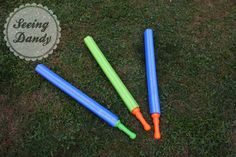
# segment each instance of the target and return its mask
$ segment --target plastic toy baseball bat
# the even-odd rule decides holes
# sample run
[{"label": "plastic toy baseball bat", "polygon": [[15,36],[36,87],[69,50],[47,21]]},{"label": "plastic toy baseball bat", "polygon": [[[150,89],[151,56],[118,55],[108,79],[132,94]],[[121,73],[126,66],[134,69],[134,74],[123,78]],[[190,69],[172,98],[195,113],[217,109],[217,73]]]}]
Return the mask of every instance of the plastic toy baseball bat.
[{"label": "plastic toy baseball bat", "polygon": [[117,127],[118,128],[125,133],[132,139],[134,139],[136,138],[136,134],[132,132],[122,124],[118,117],[114,114],[85,94],[75,87],[58,75],[52,71],[44,65],[43,64],[39,64],[35,69],[37,73],[38,73],[47,80],[60,89],[65,93],[74,99],[82,105],[88,109],[96,115],[105,121],[110,125],[113,127]]},{"label": "plastic toy baseball bat", "polygon": [[85,43],[96,60],[102,69],[105,74],[108,78],[126,105],[130,112],[132,112],[132,114],[136,116],[136,117],[141,123],[146,131],[150,130],[151,128],[150,126],[143,117],[139,107],[137,103],[128,90],[119,77],[115,71],[109,63],[101,51],[98,47],[95,42],[91,36],[86,36],[88,37],[84,38]]},{"label": "plastic toy baseball bat", "polygon": [[158,91],[158,82],[156,72],[156,65],[155,60],[154,47],[153,30],[151,29],[146,29],[144,33],[144,38],[146,65],[146,71],[148,90],[148,96],[150,112],[151,116],[153,120],[154,126],[154,138],[156,139],[160,139],[161,137],[159,126],[160,122],[159,123],[160,111],[160,101]]}]

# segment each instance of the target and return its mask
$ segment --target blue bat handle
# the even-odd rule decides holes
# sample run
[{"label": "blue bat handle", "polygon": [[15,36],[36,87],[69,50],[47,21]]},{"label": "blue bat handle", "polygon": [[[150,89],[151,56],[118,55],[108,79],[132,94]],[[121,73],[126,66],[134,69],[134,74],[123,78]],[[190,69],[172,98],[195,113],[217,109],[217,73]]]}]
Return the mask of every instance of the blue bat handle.
[{"label": "blue bat handle", "polygon": [[102,106],[75,87],[58,75],[52,71],[44,65],[42,64],[38,64],[35,70],[42,76],[54,85],[60,89],[88,109],[99,117],[105,121],[113,127],[115,127],[117,123],[119,120],[117,116]]},{"label": "blue bat handle", "polygon": [[151,29],[146,29],[144,33],[145,50],[146,68],[147,81],[148,89],[148,95],[150,112],[151,114],[155,113],[159,113],[160,115],[160,103],[158,91],[158,82],[156,72],[156,67],[154,49],[153,30]]}]

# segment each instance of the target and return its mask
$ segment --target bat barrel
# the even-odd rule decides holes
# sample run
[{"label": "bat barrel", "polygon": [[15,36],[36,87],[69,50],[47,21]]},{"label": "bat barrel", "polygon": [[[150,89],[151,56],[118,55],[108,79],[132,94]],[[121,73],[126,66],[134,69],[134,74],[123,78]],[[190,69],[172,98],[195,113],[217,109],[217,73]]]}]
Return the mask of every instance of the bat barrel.
[{"label": "bat barrel", "polygon": [[118,120],[119,120],[117,116],[108,110],[104,107],[99,104],[91,98],[75,87],[58,75],[52,71],[44,65],[43,64],[39,64],[36,68],[36,72],[40,74],[42,76],[47,80],[60,89],[65,93],[71,97],[82,105],[88,109],[96,115],[105,121],[113,127],[115,127]]}]

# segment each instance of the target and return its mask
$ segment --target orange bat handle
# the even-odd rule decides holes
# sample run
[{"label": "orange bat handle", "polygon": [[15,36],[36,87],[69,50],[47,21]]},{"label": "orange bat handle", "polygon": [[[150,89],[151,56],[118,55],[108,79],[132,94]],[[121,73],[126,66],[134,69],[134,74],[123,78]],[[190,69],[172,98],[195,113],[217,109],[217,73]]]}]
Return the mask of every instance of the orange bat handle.
[{"label": "orange bat handle", "polygon": [[160,119],[160,114],[156,113],[154,113],[150,116],[153,118],[154,128],[154,138],[156,139],[160,139],[161,138],[160,127],[160,122],[159,117]]},{"label": "orange bat handle", "polygon": [[132,111],[132,114],[136,116],[136,118],[140,121],[143,126],[143,128],[147,131],[148,131],[152,128],[151,127],[144,118],[141,112],[140,113],[140,109],[138,106],[136,109],[135,107]]}]

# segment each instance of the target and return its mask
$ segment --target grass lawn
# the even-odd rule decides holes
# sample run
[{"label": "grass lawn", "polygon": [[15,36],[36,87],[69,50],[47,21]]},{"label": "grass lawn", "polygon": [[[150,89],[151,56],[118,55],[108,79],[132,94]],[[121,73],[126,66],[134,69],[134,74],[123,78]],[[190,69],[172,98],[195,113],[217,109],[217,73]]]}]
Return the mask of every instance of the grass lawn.
[{"label": "grass lawn", "polygon": [[[68,0],[64,1],[54,0],[17,0],[5,1],[1,0],[0,5],[0,32],[2,32],[5,21],[9,14],[17,7],[22,4],[35,2],[45,5],[55,13],[60,21],[62,38],[54,54],[40,61],[30,62],[18,59],[7,48],[3,38],[3,33],[0,33],[0,138],[0,155],[5,157],[12,156],[67,156],[76,157],[97,156],[106,157],[115,156],[120,157],[131,156],[165,156],[190,157],[194,156],[207,157],[236,157],[236,81],[235,77],[236,71],[236,0],[158,0],[154,1],[134,0],[123,1],[101,0],[88,1],[84,0]],[[153,139],[153,131],[145,132],[137,120],[129,113],[124,104],[96,62],[83,42],[83,38],[88,35],[92,36],[139,104],[147,120],[151,123],[151,119],[148,110],[143,38],[143,31],[148,27],[155,29],[155,45],[159,52],[156,56],[162,114],[161,119],[161,126],[162,138],[159,142]],[[39,63],[43,63],[60,75],[119,116],[123,122],[137,134],[137,138],[132,140],[116,129],[112,128],[45,80],[35,72],[34,67]]]}]

